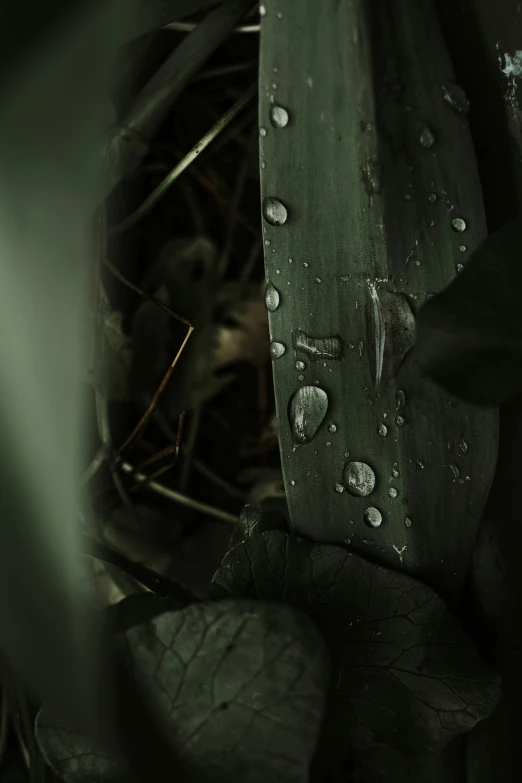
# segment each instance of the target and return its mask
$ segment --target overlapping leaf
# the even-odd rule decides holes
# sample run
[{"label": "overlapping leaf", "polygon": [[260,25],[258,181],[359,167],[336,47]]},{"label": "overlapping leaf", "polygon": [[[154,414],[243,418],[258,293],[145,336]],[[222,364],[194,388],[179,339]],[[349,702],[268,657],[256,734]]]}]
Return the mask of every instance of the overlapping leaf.
[{"label": "overlapping leaf", "polygon": [[447,288],[426,303],[417,316],[417,342],[415,350],[420,367],[425,373],[451,393],[473,403],[496,405],[503,403],[522,389],[522,319],[520,313],[520,293],[522,282],[521,246],[522,238],[522,219],[518,218],[489,236],[473,255],[463,270]]},{"label": "overlapping leaf", "polygon": [[[329,674],[329,661],[322,636],[305,615],[289,607],[268,605],[260,602],[228,600],[209,604],[193,604],[180,611],[164,611],[154,617],[154,606],[145,606],[145,615],[152,619],[124,632],[137,674],[164,716],[165,725],[182,761],[198,783],[225,781],[244,783],[272,782],[305,783],[308,779],[308,765],[316,744]],[[37,740],[52,768],[69,783],[77,783],[102,776],[105,781],[115,780],[122,771],[88,739],[71,731],[44,707],[37,718]]]},{"label": "overlapping leaf", "polygon": [[499,696],[499,678],[482,659],[441,598],[429,587],[404,574],[389,570],[336,546],[313,544],[279,530],[251,533],[248,538],[230,550],[213,580],[214,596],[256,597],[263,600],[284,601],[303,608],[322,629],[329,644],[335,673],[330,714],[324,732],[337,732],[342,743],[362,747],[377,743],[386,743],[404,751],[418,753],[440,749],[456,736],[470,730],[480,720],[490,714]]}]

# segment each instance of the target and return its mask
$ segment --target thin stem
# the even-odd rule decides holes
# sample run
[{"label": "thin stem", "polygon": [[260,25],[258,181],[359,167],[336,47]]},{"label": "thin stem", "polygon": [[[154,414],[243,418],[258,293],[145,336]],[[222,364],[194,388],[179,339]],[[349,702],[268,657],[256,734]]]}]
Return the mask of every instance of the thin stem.
[{"label": "thin stem", "polygon": [[153,592],[165,597],[173,596],[181,600],[186,605],[199,600],[194,595],[173,581],[139,563],[132,562],[119,553],[90,537],[83,535],[84,548],[83,555],[100,560],[119,569]]},{"label": "thin stem", "polygon": [[[212,517],[222,522],[229,524],[237,524],[237,516],[231,514],[204,503],[190,498],[176,491],[166,487],[154,481],[150,481],[147,485],[148,488],[158,494],[178,504]],[[133,474],[138,479],[146,478],[143,474],[139,473],[131,464],[121,461],[120,466],[125,472]]]},{"label": "thin stem", "polygon": [[105,259],[104,262],[105,266],[125,285],[145,299],[150,301],[157,305],[157,306],[179,322],[187,326],[191,326],[190,321],[179,315],[159,299],[143,290],[134,284],[117,269],[112,263]]},{"label": "thin stem", "polygon": [[116,451],[119,456],[135,439],[147,423],[151,417],[159,399],[166,386],[183,351],[194,329],[191,324],[180,348],[154,395],[149,406],[136,426],[121,447]]},{"label": "thin stem", "polygon": [[255,97],[257,90],[257,86],[254,82],[250,87],[229,111],[225,113],[207,133],[174,168],[152,192],[138,208],[120,223],[108,231],[112,235],[119,235],[133,226],[143,217],[148,214],[166,192],[177,179],[193,162],[239,114]]},{"label": "thin stem", "polygon": [[[191,32],[195,30],[198,25],[196,23],[184,22],[174,22],[166,25],[161,29],[179,32]],[[260,33],[260,24],[253,24],[251,25],[239,25],[232,29],[234,33]]]}]

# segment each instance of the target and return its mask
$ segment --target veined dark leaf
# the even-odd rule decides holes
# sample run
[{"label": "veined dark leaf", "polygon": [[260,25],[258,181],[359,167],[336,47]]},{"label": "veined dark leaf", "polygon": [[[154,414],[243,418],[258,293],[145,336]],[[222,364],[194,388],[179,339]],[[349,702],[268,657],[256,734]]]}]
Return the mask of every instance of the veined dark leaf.
[{"label": "veined dark leaf", "polygon": [[255,534],[230,550],[213,579],[213,594],[220,599],[228,596],[287,602],[305,610],[322,630],[329,644],[334,670],[331,702],[323,730],[326,735],[337,737],[344,750],[384,743],[406,752],[419,753],[441,749],[458,735],[466,732],[491,713],[499,698],[499,678],[482,659],[441,598],[431,589],[405,574],[389,570],[336,546],[310,543],[278,530]]},{"label": "veined dark leaf", "polygon": [[[194,604],[178,612],[164,611],[143,624],[127,630],[124,635],[138,677],[158,706],[164,718],[165,728],[193,780],[238,783],[307,783],[309,763],[316,744],[330,672],[329,661],[322,635],[303,613],[287,606],[248,601],[227,601],[204,604]],[[67,783],[78,783],[100,776],[110,782],[122,773],[111,759],[89,740],[75,733],[44,706],[37,719],[37,739],[49,763]]]},{"label": "veined dark leaf", "polygon": [[522,288],[522,219],[518,218],[494,233],[474,252],[462,272],[447,288],[425,304],[417,315],[417,331],[416,358],[423,372],[451,393],[469,402],[485,405],[500,405],[522,390],[522,319],[520,315],[520,292]]}]

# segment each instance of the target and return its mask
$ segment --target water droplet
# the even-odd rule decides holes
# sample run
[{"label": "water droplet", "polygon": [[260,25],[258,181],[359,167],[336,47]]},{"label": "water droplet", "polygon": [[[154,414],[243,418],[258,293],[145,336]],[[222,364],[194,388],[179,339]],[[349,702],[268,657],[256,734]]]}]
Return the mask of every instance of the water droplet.
[{"label": "water droplet", "polygon": [[409,201],[413,200],[412,199],[412,198],[411,194],[407,194],[404,196],[404,200]]},{"label": "water droplet", "polygon": [[370,507],[365,510],[363,517],[365,524],[369,527],[373,528],[377,528],[381,526],[383,520],[381,512],[377,508]]},{"label": "water droplet", "polygon": [[404,391],[403,390],[399,390],[397,394],[397,409],[405,407],[406,401],[406,396]]},{"label": "water droplet", "polygon": [[[271,106],[270,113],[270,120],[272,125],[276,128],[280,129],[284,128],[288,125],[289,119],[289,115],[286,109],[276,104]],[[273,89],[276,88],[272,85]]]},{"label": "water droplet", "polygon": [[325,445],[328,447],[332,445],[331,442],[332,441],[327,441],[326,440]]},{"label": "water droplet", "polygon": [[291,264],[293,263],[293,259],[292,258],[288,258],[288,263]]},{"label": "water droplet", "polygon": [[272,359],[277,359],[281,357],[285,353],[286,349],[285,345],[279,342],[272,342],[270,346],[270,352]]},{"label": "water droplet", "polygon": [[280,11],[276,13],[276,15],[278,19],[282,19],[283,15],[284,14]]},{"label": "water droplet", "polygon": [[270,281],[265,290],[265,304],[268,310],[271,312],[275,311],[278,307],[280,303],[280,296],[278,291]]},{"label": "water droplet", "polygon": [[278,84],[274,82],[271,86],[274,91],[278,89]]},{"label": "water droplet", "polygon": [[450,83],[447,85],[442,86],[444,101],[458,114],[467,114],[469,110],[469,102],[463,89],[458,84]]},{"label": "water droplet", "polygon": [[328,427],[328,429],[330,433],[334,433],[337,431],[337,427],[335,424],[331,423]]},{"label": "water droplet", "polygon": [[456,463],[452,463],[450,466],[455,478],[458,479],[460,476],[460,470],[457,464]]},{"label": "water droplet", "polygon": [[402,427],[404,425],[405,421],[405,419],[401,416],[397,416],[395,420],[395,422],[398,427]]},{"label": "water droplet", "polygon": [[349,537],[344,539],[344,542],[346,545],[350,545],[351,544],[351,540]]},{"label": "water droplet", "polygon": [[427,123],[423,123],[420,128],[419,133],[419,141],[422,147],[426,149],[429,149],[433,147],[435,143],[435,136],[433,132]]},{"label": "water droplet", "polygon": [[399,476],[399,471],[395,468],[393,468],[392,471],[392,477],[394,478],[398,478]]},{"label": "water droplet", "polygon": [[291,480],[290,484],[292,485],[290,486],[295,486],[296,483],[295,480]]},{"label": "water droplet", "polygon": [[438,198],[437,193],[433,192],[431,192],[428,197],[428,199],[430,203],[434,203],[436,202]]},{"label": "water droplet", "polygon": [[421,461],[417,461],[416,464],[416,469],[419,470],[424,470],[425,466]]},{"label": "water droplet", "polygon": [[459,251],[462,252],[466,252],[467,248],[467,246],[465,245],[460,245],[459,247]]},{"label": "water droplet", "polygon": [[378,161],[374,160],[370,160],[361,166],[362,177],[363,183],[369,196],[380,193],[381,187],[380,167]]},{"label": "water droplet", "polygon": [[466,441],[465,440],[461,440],[459,447],[462,453],[467,453],[468,449],[468,446]]},{"label": "water droplet", "polygon": [[357,461],[347,463],[343,472],[343,482],[350,494],[361,497],[370,495],[375,487],[375,474],[371,467],[366,463]]},{"label": "water droplet", "polygon": [[316,277],[315,280],[315,282],[319,284],[320,283],[322,282],[321,278]]},{"label": "water droplet", "polygon": [[290,401],[288,414],[294,443],[305,444],[311,442],[315,436],[326,415],[328,408],[328,396],[324,390],[316,386],[302,386],[293,396]]},{"label": "water droplet", "polygon": [[259,132],[261,137],[265,137],[267,134],[266,128],[262,127],[260,127]]},{"label": "water droplet", "polygon": [[396,498],[398,494],[398,492],[396,488],[392,487],[390,487],[388,491],[388,494],[390,498]]},{"label": "water droplet", "polygon": [[456,218],[455,218],[451,221],[451,225],[453,230],[459,233],[461,233],[465,231],[467,227],[466,221],[462,218],[458,217]]},{"label": "water droplet", "polygon": [[461,273],[464,269],[464,265],[461,263],[457,263],[456,266],[456,271],[457,273]]},{"label": "water droplet", "polygon": [[307,262],[303,262],[303,266],[304,268],[308,268],[309,264]]},{"label": "water droplet", "polygon": [[344,487],[342,484],[338,483],[335,486],[335,491],[340,494],[342,494],[344,491]]},{"label": "water droplet", "polygon": [[386,437],[388,430],[386,426],[382,422],[378,427],[378,435],[383,438]]},{"label": "water droplet", "polygon": [[265,17],[267,13],[266,8],[264,4],[261,4],[259,7],[259,13],[261,17]]},{"label": "water droplet", "polygon": [[295,366],[295,368],[299,371],[301,371],[305,369],[305,365],[304,362],[300,361],[296,361]]},{"label": "water droplet", "polygon": [[404,520],[404,523],[407,528],[410,528],[412,524],[412,520],[407,515]]},{"label": "water droplet", "polygon": [[301,330],[297,330],[294,334],[294,349],[303,351],[308,354],[311,358],[316,359],[323,358],[337,360],[342,358],[342,342],[339,336],[320,338],[311,337]]}]

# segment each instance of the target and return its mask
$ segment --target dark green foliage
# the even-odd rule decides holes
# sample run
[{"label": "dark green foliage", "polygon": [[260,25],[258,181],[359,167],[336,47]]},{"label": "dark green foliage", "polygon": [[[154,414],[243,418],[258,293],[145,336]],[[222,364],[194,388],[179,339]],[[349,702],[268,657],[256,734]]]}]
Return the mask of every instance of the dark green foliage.
[{"label": "dark green foliage", "polygon": [[423,372],[451,393],[469,402],[485,405],[500,405],[522,390],[522,320],[520,316],[520,293],[522,289],[522,219],[518,218],[490,235],[472,256],[464,269],[447,288],[426,303],[417,315],[417,360]]},{"label": "dark green foliage", "polygon": [[[152,598],[143,603],[135,617],[142,621],[148,612],[149,620],[125,631],[125,637],[136,675],[158,708],[171,743],[176,746],[187,780],[239,783],[307,783],[308,765],[316,744],[330,672],[328,658],[322,637],[307,617],[293,608],[249,601],[227,601],[193,605],[181,611],[161,611],[162,602]],[[54,713],[44,707],[37,718],[37,736],[39,744],[51,766],[68,783],[82,783],[88,780],[121,780],[121,769],[90,740],[67,727]],[[128,625],[128,618],[119,624],[122,629]],[[139,605],[132,599],[133,610]]]},{"label": "dark green foliage", "polygon": [[332,710],[323,729],[327,734],[338,732],[344,749],[385,743],[406,752],[419,753],[441,749],[454,737],[469,730],[492,711],[499,697],[499,679],[476,651],[471,641],[433,590],[404,574],[387,569],[338,547],[312,543],[276,530],[254,534],[230,550],[213,580],[213,594],[220,598],[228,596],[287,602],[304,609],[323,631],[330,647],[334,669]]}]

